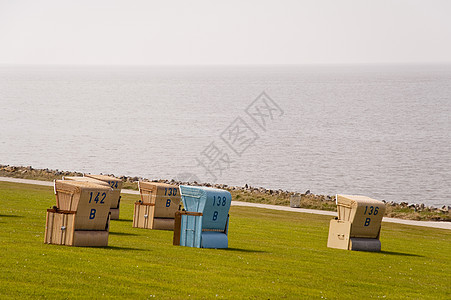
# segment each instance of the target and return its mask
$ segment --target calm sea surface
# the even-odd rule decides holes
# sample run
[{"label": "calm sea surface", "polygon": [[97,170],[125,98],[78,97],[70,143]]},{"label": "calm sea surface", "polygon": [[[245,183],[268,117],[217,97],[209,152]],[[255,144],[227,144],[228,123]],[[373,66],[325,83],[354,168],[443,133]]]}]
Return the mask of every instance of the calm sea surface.
[{"label": "calm sea surface", "polygon": [[[141,176],[153,179],[197,179],[201,181],[291,190],[330,194],[341,193],[368,195],[381,200],[436,205],[451,205],[451,66],[364,66],[230,67],[22,67],[0,66],[0,164],[18,165],[96,173]],[[264,90],[268,96],[257,98]]]}]

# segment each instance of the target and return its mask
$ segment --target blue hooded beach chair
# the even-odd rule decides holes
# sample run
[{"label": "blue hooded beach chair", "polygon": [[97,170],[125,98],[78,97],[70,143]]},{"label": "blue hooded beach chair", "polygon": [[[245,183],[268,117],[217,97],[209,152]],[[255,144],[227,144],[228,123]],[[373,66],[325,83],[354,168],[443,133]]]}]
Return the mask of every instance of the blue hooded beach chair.
[{"label": "blue hooded beach chair", "polygon": [[231,194],[227,191],[219,189],[204,187],[187,186],[181,185],[180,188],[181,196],[185,211],[176,212],[174,236],[174,245],[203,248],[228,248],[228,233],[229,211],[231,203]]}]

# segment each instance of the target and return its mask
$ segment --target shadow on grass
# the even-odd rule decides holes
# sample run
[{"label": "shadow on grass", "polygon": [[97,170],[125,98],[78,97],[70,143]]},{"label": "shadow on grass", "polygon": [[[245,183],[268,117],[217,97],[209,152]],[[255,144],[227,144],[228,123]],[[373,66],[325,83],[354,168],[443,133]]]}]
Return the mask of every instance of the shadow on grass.
[{"label": "shadow on grass", "polygon": [[229,251],[241,252],[250,253],[266,253],[266,251],[256,250],[248,249],[232,248],[224,248],[226,249],[222,249],[220,250]]},{"label": "shadow on grass", "polygon": [[111,250],[126,250],[131,251],[129,250],[138,251],[149,251],[145,249],[144,249],[128,247],[111,246],[108,246],[104,247],[92,247],[95,248]]},{"label": "shadow on grass", "polygon": [[419,257],[423,257],[425,256],[413,254],[407,253],[398,252],[390,251],[381,251],[378,253],[383,254],[391,255],[402,256]]},{"label": "shadow on grass", "polygon": [[15,215],[1,215],[0,213],[0,223],[6,223],[5,221],[1,221],[1,218],[23,218],[23,216]]},{"label": "shadow on grass", "polygon": [[0,214],[0,217],[11,218],[23,218],[23,216],[15,215],[4,215]]},{"label": "shadow on grass", "polygon": [[109,234],[111,235],[126,236],[138,236],[138,234],[133,233],[117,232],[111,232],[110,230]]},{"label": "shadow on grass", "polygon": [[117,220],[110,220],[113,222],[132,222],[132,219],[119,219]]}]

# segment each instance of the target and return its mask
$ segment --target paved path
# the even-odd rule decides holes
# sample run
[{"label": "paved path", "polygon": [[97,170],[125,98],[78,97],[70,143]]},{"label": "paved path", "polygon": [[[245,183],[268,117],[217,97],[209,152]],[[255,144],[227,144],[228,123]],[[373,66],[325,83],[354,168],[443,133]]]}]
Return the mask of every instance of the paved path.
[{"label": "paved path", "polygon": [[[232,201],[232,206],[253,207],[273,210],[294,212],[315,214],[333,216],[337,216],[336,212],[327,211],[319,210],[298,208],[294,208],[283,206],[264,204],[253,203],[237,201]],[[451,222],[418,221],[400,219],[394,218],[390,218],[384,217],[382,222],[387,222],[407,225],[427,227],[451,230]],[[48,181],[44,181],[24,179],[5,177],[0,177],[0,181],[28,184],[40,185],[49,186],[53,186],[53,182]],[[120,193],[139,195],[139,191],[124,189]]]},{"label": "paved path", "polygon": [[4,177],[0,177],[0,181],[11,182],[17,183],[30,184],[48,186],[52,186],[53,188],[53,182],[51,181],[47,181],[33,180],[16,178]]}]

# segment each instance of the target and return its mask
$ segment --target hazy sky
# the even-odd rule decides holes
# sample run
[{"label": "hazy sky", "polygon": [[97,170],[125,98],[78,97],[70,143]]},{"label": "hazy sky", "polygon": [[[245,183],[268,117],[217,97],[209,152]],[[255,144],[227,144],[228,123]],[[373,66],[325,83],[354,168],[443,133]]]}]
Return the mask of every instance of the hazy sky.
[{"label": "hazy sky", "polygon": [[118,1],[65,1],[61,0],[47,1],[0,0],[0,64],[236,64],[304,64],[327,63],[404,63],[451,62],[451,0],[410,0],[366,1],[362,0],[262,1],[169,0],[159,1],[122,0]]}]

